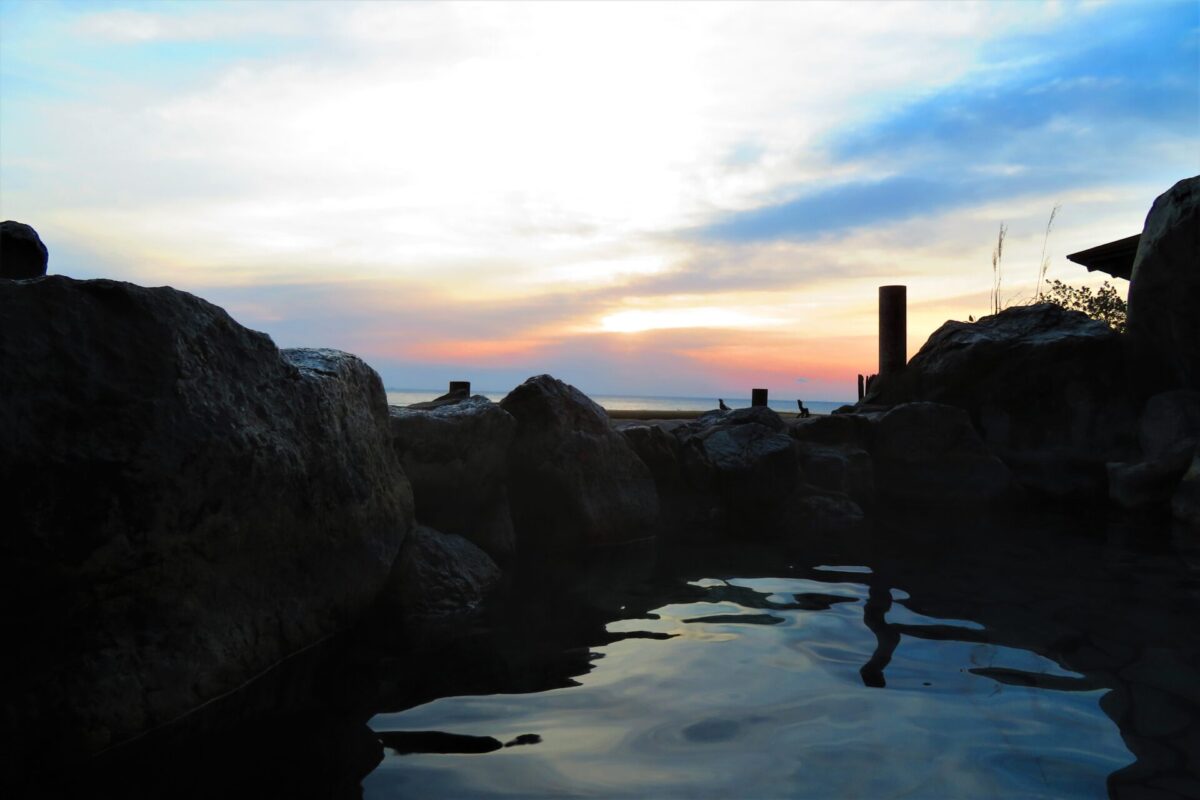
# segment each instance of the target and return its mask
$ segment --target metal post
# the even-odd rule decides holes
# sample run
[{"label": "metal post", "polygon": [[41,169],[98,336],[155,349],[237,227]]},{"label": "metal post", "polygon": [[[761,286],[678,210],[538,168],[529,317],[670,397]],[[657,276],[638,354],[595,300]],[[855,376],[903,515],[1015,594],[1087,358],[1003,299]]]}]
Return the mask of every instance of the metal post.
[{"label": "metal post", "polygon": [[451,394],[460,394],[464,396],[470,396],[471,386],[470,381],[450,381],[448,393]]},{"label": "metal post", "polygon": [[906,286],[902,285],[879,286],[879,307],[878,311],[879,327],[879,375],[885,375],[903,370],[906,364]]},{"label": "metal post", "polygon": [[752,391],[752,407],[766,407],[768,404],[768,390],[765,388],[754,388]]}]

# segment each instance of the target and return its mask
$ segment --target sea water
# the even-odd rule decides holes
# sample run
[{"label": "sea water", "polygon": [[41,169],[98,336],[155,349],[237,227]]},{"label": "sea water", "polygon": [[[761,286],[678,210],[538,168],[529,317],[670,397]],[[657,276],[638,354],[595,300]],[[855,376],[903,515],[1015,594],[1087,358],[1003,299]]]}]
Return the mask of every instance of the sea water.
[{"label": "sea water", "polygon": [[[749,397],[679,397],[616,395],[595,395],[590,398],[607,410],[706,411],[718,408],[719,399],[723,399],[730,408],[750,407],[751,402]],[[794,412],[798,411],[797,400],[802,400],[806,408],[813,414],[826,414],[853,401],[830,401],[808,400],[801,397],[769,398],[768,407],[780,412]],[[388,403],[392,405],[408,405],[431,400],[443,394],[445,390],[405,390],[388,388],[387,393]],[[497,402],[507,394],[507,390],[497,391],[485,391],[475,390],[474,393],[484,395]]]}]

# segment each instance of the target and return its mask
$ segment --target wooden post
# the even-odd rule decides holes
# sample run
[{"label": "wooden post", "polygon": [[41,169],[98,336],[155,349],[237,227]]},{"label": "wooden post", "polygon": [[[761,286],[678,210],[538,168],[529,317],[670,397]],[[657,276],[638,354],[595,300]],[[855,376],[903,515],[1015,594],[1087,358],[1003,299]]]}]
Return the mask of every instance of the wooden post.
[{"label": "wooden post", "polygon": [[906,286],[902,285],[879,286],[879,307],[878,311],[879,331],[879,375],[885,375],[904,370],[906,362]]},{"label": "wooden post", "polygon": [[453,395],[460,394],[464,396],[470,396],[471,386],[470,381],[450,381],[448,393]]},{"label": "wooden post", "polygon": [[857,379],[857,383],[858,399],[861,400],[865,397],[865,378],[863,374],[858,374]]},{"label": "wooden post", "polygon": [[754,388],[752,391],[752,407],[766,407],[768,404],[768,390],[765,388]]}]

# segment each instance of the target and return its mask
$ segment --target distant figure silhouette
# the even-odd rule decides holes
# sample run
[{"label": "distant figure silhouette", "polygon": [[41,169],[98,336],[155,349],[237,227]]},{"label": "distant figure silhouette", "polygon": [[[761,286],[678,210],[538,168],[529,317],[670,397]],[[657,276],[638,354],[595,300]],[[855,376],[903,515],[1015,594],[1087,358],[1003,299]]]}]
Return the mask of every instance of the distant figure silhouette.
[{"label": "distant figure silhouette", "polygon": [[723,411],[727,411],[731,409],[727,405],[724,400],[719,398],[719,409]]},{"label": "distant figure silhouette", "polygon": [[810,411],[804,407],[802,400],[798,399],[797,402],[798,403],[799,415],[802,418],[806,418],[810,417]]}]

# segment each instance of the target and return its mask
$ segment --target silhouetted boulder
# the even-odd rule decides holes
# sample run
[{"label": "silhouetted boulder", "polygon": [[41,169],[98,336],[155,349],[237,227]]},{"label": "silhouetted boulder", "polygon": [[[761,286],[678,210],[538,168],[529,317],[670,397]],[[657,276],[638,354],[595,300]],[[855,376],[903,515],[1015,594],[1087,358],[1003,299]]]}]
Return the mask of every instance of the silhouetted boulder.
[{"label": "silhouetted boulder", "polygon": [[1134,449],[1135,405],[1126,376],[1122,337],[1102,322],[1048,303],[1010,308],[974,323],[948,322],[935,331],[903,372],[878,379],[866,402],[895,404],[914,401],[929,401],[964,408],[985,442],[1011,469],[1017,482],[1042,494],[1057,497],[1104,497],[1106,490],[1105,463],[1128,460]]},{"label": "silhouetted boulder", "polygon": [[48,251],[35,230],[29,225],[9,220],[0,223],[0,278],[17,279],[27,279],[43,276],[47,273]]},{"label": "silhouetted boulder", "polygon": [[417,525],[406,539],[396,560],[391,578],[384,592],[384,605],[397,610],[407,617],[426,619],[469,616],[477,612],[486,597],[500,582],[501,572],[493,560],[482,550],[463,537],[440,532],[424,525]]},{"label": "silhouetted boulder", "polygon": [[141,734],[244,684],[274,664],[355,621],[384,585],[413,516],[409,487],[390,444],[385,396],[378,375],[353,355],[329,350],[278,350],[266,335],[243,328],[216,306],[174,289],[51,276],[35,282],[0,282],[0,375],[0,482],[7,496],[0,578],[7,616],[6,649],[21,656],[5,660],[2,722],[14,764],[44,755],[59,764]]},{"label": "silhouetted boulder", "polygon": [[961,409],[937,403],[919,402],[900,405],[873,419],[873,449],[876,491],[881,497],[894,502],[931,507],[968,505],[992,502],[1004,497],[1010,490],[1011,474],[1004,464],[989,451],[972,426],[968,415]]},{"label": "silhouetted boulder", "polygon": [[658,514],[658,500],[651,472],[619,433],[611,429],[606,412],[577,389],[545,374],[527,380],[504,398],[499,405],[516,419],[516,433],[508,458],[510,503],[519,548],[534,547],[562,549],[627,542],[651,537]]},{"label": "silhouetted boulder", "polygon": [[1163,370],[1163,378],[1169,385],[1200,390],[1200,270],[1200,175],[1180,181],[1156,199],[1147,217],[1133,265],[1128,300],[1128,331],[1136,353],[1135,364],[1148,364]]},{"label": "silhouetted boulder", "polygon": [[513,440],[516,424],[512,416],[485,397],[476,396],[421,409],[392,406],[389,410],[392,440],[412,487],[417,520],[441,531],[466,537],[498,560],[513,555],[515,545],[507,492],[508,450]]}]

